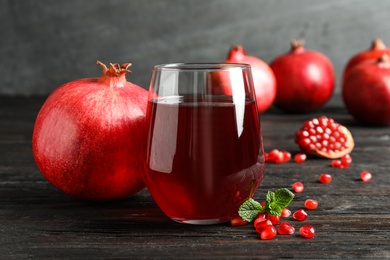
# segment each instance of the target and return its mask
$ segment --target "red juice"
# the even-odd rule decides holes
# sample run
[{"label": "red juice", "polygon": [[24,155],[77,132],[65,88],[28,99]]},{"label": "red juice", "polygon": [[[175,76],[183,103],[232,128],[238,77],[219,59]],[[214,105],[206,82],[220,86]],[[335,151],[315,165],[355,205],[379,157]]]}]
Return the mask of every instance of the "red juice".
[{"label": "red juice", "polygon": [[180,222],[199,223],[214,223],[226,221],[236,214],[239,206],[247,199],[253,195],[263,178],[264,165],[262,141],[256,106],[254,101],[249,101],[237,106],[230,100],[213,99],[212,103],[207,99],[199,99],[185,100],[181,97],[169,97],[149,101],[147,121],[151,122],[149,132],[147,165],[149,170],[144,179],[147,186],[155,201],[168,217]]}]

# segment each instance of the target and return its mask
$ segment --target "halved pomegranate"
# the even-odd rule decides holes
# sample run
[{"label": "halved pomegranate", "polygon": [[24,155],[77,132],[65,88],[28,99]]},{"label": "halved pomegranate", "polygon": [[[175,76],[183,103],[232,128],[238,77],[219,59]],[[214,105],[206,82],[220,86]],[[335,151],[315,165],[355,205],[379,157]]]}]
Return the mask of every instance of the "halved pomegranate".
[{"label": "halved pomegranate", "polygon": [[326,158],[333,159],[339,158],[346,154],[348,154],[354,149],[354,141],[351,133],[346,127],[325,116],[322,116],[318,118],[313,118],[305,122],[303,126],[295,133],[295,141],[301,150],[307,153]]}]

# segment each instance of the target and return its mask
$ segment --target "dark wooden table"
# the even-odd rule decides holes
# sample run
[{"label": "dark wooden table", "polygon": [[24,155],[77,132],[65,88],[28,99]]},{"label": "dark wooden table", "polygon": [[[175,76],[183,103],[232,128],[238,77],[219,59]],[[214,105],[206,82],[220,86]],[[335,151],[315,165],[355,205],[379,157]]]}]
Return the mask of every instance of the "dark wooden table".
[{"label": "dark wooden table", "polygon": [[[175,223],[166,217],[156,205],[147,190],[125,200],[109,203],[89,203],[73,199],[51,186],[42,176],[35,165],[31,150],[31,135],[36,115],[43,102],[44,98],[0,98],[0,259],[197,259],[201,258],[220,259],[295,258],[390,258],[390,128],[363,127],[356,124],[346,112],[339,97],[335,96],[321,111],[308,115],[286,115],[273,108],[261,117],[265,151],[275,148],[288,150],[293,154],[299,151],[293,140],[294,133],[307,118],[324,114],[349,127],[355,139],[356,147],[352,153],[353,161],[348,169],[332,169],[329,160],[309,158],[304,164],[297,164],[292,161],[281,165],[267,164],[264,180],[254,198],[261,201],[267,191],[290,186],[294,181],[302,181],[305,185],[304,193],[297,194],[289,208],[293,211],[302,207],[305,200],[311,198],[319,201],[319,208],[309,212],[309,217],[304,223],[288,219],[297,229],[309,223],[317,229],[317,236],[313,239],[304,239],[297,232],[290,236],[278,235],[275,239],[267,241],[260,240],[252,225],[233,227],[228,223],[209,226],[196,226]],[[318,176],[322,173],[333,174],[333,182],[327,186],[318,182]],[[373,173],[372,182],[364,183],[359,180],[359,173],[365,169]]]}]

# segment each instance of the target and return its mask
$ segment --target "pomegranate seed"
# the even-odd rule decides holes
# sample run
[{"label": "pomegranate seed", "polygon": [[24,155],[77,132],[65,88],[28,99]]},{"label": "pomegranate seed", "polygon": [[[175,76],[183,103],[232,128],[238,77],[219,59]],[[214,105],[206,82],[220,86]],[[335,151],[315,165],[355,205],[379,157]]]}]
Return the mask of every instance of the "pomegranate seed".
[{"label": "pomegranate seed", "polygon": [[372,179],[372,175],[371,173],[367,171],[364,171],[360,173],[360,179],[364,182],[368,182]]},{"label": "pomegranate seed", "polygon": [[332,176],[329,174],[321,174],[319,178],[319,181],[324,184],[328,184],[331,183],[332,179]]},{"label": "pomegranate seed", "polygon": [[295,230],[295,229],[290,223],[286,222],[281,222],[279,226],[277,232],[278,230],[278,234],[285,235],[289,235],[294,234]]},{"label": "pomegranate seed", "polygon": [[248,224],[248,222],[243,219],[239,216],[238,216],[234,217],[234,218],[230,220],[231,225],[234,226],[242,226]]},{"label": "pomegranate seed", "polygon": [[305,221],[307,219],[308,215],[304,209],[300,209],[296,211],[293,214],[293,218],[296,220],[301,221]]},{"label": "pomegranate seed", "polygon": [[279,153],[275,158],[273,162],[279,164],[283,163],[284,161],[284,156],[282,152],[279,152]]},{"label": "pomegranate seed", "polygon": [[332,160],[331,167],[334,168],[341,168],[342,163],[341,162],[340,160]]},{"label": "pomegranate seed", "polygon": [[291,211],[289,209],[285,208],[284,208],[281,213],[281,217],[284,218],[289,218],[287,217],[291,216]]},{"label": "pomegranate seed", "polygon": [[255,227],[256,230],[260,235],[261,233],[265,227],[269,226],[273,226],[272,222],[270,220],[266,220],[264,219],[263,221],[257,222],[257,223]]},{"label": "pomegranate seed", "polygon": [[304,202],[304,206],[308,209],[312,210],[317,208],[318,206],[318,201],[313,199],[308,199]]},{"label": "pomegranate seed", "polygon": [[291,158],[291,153],[287,151],[283,150],[282,152],[283,156],[283,162],[286,162],[290,160]]},{"label": "pomegranate seed", "polygon": [[280,216],[273,216],[269,214],[267,214],[266,217],[266,219],[270,220],[273,225],[277,225],[280,221]]},{"label": "pomegranate seed", "polygon": [[266,213],[259,213],[261,214],[257,215],[254,221],[254,227],[256,227],[257,223],[267,220],[266,217]]},{"label": "pomegranate seed", "polygon": [[274,149],[268,153],[266,160],[266,162],[275,162],[277,157],[279,156],[280,151],[276,149]]},{"label": "pomegranate seed", "polygon": [[299,154],[295,154],[294,159],[296,163],[303,163],[306,159],[307,158],[306,154],[302,153],[297,153]]},{"label": "pomegranate seed", "polygon": [[348,154],[341,156],[341,160],[332,160],[332,162],[331,166],[334,168],[348,168],[352,160],[351,156]]},{"label": "pomegranate seed", "polygon": [[260,235],[261,239],[265,240],[269,240],[274,238],[276,236],[277,232],[274,226],[269,226],[265,227],[261,232]]},{"label": "pomegranate seed", "polygon": [[308,225],[301,227],[299,231],[301,235],[305,238],[313,238],[315,235],[316,231],[313,226],[309,225]]},{"label": "pomegranate seed", "polygon": [[352,156],[351,158],[350,154],[347,154],[343,156],[342,155],[341,162],[344,166],[349,166],[352,162]]},{"label": "pomegranate seed", "polygon": [[304,185],[300,182],[296,182],[292,184],[292,189],[295,191],[293,192],[299,193],[303,191],[304,189]]},{"label": "pomegranate seed", "polygon": [[271,152],[267,153],[264,154],[265,161],[271,163],[275,163],[279,164],[287,162],[291,159],[291,153],[287,151],[280,151],[277,149],[273,149]]}]

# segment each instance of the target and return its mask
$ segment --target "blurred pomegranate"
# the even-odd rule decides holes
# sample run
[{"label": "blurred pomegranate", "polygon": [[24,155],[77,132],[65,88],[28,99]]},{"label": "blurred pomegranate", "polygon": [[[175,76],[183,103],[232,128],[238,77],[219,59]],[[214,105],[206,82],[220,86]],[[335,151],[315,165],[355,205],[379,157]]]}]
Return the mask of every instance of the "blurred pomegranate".
[{"label": "blurred pomegranate", "polygon": [[386,54],[390,55],[390,49],[388,49],[384,43],[380,38],[376,38],[376,39],[372,41],[371,48],[367,50],[362,51],[356,54],[349,60],[344,69],[343,76],[343,81],[345,80],[346,76],[353,67],[362,62],[367,61],[371,61],[379,59],[382,55],[386,53]]},{"label": "blurred pomegranate", "polygon": [[[269,109],[272,105],[275,99],[276,95],[276,80],[273,72],[267,63],[258,58],[254,56],[250,56],[246,55],[245,49],[240,45],[236,45],[231,48],[225,61],[227,63],[240,63],[249,64],[251,67],[253,82],[255,90],[257,107],[258,113],[262,113]],[[213,75],[213,88],[212,92],[215,94],[220,94],[231,95],[231,88],[224,87],[228,84],[230,85],[230,78],[222,73],[218,73]]]},{"label": "blurred pomegranate", "polygon": [[365,62],[359,64],[352,68],[346,76],[342,89],[342,96],[346,107],[350,114],[358,121],[364,124],[378,126],[385,126],[390,125],[390,59],[387,54],[383,54],[377,61]]},{"label": "blurred pomegranate", "polygon": [[310,113],[322,107],[332,96],[335,83],[335,75],[332,63],[325,55],[316,51],[303,49],[304,41],[300,40],[293,40],[291,43],[291,49],[288,53],[278,56],[271,62],[270,66],[274,72],[277,84],[277,93],[275,103],[276,106],[287,112],[294,113]]}]

